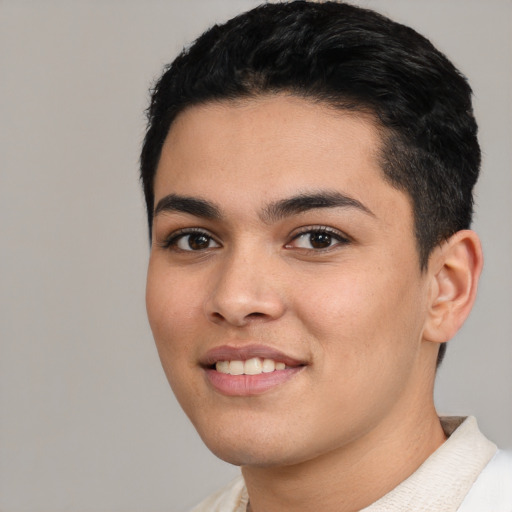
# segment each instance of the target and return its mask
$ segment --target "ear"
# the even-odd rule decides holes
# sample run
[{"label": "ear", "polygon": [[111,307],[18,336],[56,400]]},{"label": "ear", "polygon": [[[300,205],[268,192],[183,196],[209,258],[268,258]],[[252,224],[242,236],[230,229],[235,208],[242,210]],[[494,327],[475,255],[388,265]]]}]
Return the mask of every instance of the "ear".
[{"label": "ear", "polygon": [[475,301],[478,282],[483,264],[483,256],[480,241],[476,233],[470,230],[463,230],[456,233],[434,250],[430,258],[428,271],[431,276],[431,290],[428,315],[423,334],[424,340],[440,343],[450,340],[460,328],[467,317]]}]

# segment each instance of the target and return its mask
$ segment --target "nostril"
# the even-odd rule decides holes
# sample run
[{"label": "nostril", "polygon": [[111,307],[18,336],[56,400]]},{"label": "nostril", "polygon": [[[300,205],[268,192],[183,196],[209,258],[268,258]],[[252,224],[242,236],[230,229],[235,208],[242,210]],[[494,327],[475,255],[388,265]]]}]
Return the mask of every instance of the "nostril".
[{"label": "nostril", "polygon": [[218,311],[213,311],[210,315],[210,319],[214,322],[222,322],[226,321],[235,325],[242,326],[247,324],[254,320],[263,319],[269,317],[265,313],[259,312],[253,312],[248,314],[234,315],[225,315]]},{"label": "nostril", "polygon": [[253,291],[248,288],[243,288],[242,291],[227,286],[216,289],[206,301],[204,305],[204,311],[208,320],[218,324],[225,322],[237,326],[243,326],[247,323],[254,322],[260,322],[279,318],[284,313],[285,309],[283,302],[279,295],[265,287],[264,289],[265,293],[260,290]]},{"label": "nostril", "polygon": [[258,312],[254,312],[247,315],[246,318],[258,318],[263,317],[266,315],[263,313]]}]

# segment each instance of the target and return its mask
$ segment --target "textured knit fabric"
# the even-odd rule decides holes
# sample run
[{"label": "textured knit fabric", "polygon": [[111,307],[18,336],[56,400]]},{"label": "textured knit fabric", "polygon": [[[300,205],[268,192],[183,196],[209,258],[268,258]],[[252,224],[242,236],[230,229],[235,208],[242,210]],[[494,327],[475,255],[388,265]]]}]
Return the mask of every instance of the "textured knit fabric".
[{"label": "textured knit fabric", "polygon": [[[442,417],[441,422],[448,439],[407,479],[390,492],[360,512],[512,512],[512,456],[497,451],[496,446],[481,434],[474,418]],[[240,476],[226,487],[208,498],[190,512],[245,512],[248,501],[248,494],[242,477]]]},{"label": "textured knit fabric", "polygon": [[243,477],[239,476],[226,486],[214,494],[210,496],[193,509],[191,512],[246,512],[248,501],[248,497],[247,490],[244,483]]},{"label": "textured knit fabric", "polygon": [[480,474],[495,454],[497,449],[495,445],[485,438],[478,429],[475,418],[469,417],[464,422],[462,418],[447,417],[441,418],[441,422],[448,438],[411,476],[379,500],[363,510],[365,512],[403,512],[407,511],[426,512],[448,512],[457,511],[465,497]]},{"label": "textured knit fabric", "polygon": [[474,484],[457,512],[512,512],[512,454],[499,450],[483,471]]}]

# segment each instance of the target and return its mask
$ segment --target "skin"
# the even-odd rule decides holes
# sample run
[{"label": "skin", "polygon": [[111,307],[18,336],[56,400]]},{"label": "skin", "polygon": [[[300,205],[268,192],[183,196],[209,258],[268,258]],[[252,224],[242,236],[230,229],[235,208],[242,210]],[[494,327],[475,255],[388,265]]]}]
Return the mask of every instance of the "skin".
[{"label": "skin", "polygon": [[[453,335],[471,309],[482,259],[478,239],[471,231],[461,232],[433,251],[427,272],[420,269],[409,196],[386,183],[378,164],[380,136],[370,117],[337,111],[304,99],[281,94],[245,100],[195,106],[182,113],[173,124],[163,149],[155,180],[155,206],[170,194],[199,199],[215,207],[216,219],[195,208],[162,208],[155,215],[147,285],[147,311],[163,367],[179,402],[209,448],[219,457],[242,468],[254,512],[295,510],[356,511],[372,503],[410,475],[445,439],[432,399],[438,346]],[[304,363],[304,367],[286,382],[256,396],[226,396],[211,386],[200,363],[206,352],[221,345],[240,347],[255,343],[274,348]],[[320,207],[269,215],[269,206],[295,196],[324,193],[339,193],[355,201],[342,206]],[[327,247],[313,246],[310,234],[323,229],[321,240]],[[205,239],[179,230],[200,229]]]}]

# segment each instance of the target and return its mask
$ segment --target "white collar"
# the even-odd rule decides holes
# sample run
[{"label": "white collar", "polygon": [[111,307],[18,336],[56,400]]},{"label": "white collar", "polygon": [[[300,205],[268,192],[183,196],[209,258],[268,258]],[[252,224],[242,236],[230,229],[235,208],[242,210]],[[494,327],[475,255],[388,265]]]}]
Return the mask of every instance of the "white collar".
[{"label": "white collar", "polygon": [[414,510],[416,512],[452,512],[458,509],[474,482],[496,452],[497,447],[480,432],[475,417],[440,417],[441,424],[448,438],[412,475],[380,499],[360,512],[402,512]]}]

